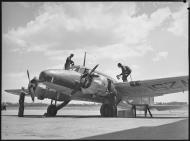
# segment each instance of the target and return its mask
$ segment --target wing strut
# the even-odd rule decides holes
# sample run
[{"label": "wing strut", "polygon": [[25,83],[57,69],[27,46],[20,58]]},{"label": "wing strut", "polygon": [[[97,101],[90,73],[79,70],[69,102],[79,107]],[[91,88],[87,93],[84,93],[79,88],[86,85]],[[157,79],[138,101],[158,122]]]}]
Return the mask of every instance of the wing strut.
[{"label": "wing strut", "polygon": [[149,106],[148,104],[132,104],[132,109],[135,119],[136,117],[136,106],[140,106],[144,107],[145,117],[147,117],[147,110],[149,113],[151,118],[152,117],[153,117],[150,111]]}]

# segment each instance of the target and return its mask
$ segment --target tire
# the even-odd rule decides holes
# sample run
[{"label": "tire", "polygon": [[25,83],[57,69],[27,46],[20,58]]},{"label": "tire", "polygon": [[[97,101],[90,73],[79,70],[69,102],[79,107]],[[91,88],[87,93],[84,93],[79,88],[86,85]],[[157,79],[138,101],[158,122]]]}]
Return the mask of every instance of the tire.
[{"label": "tire", "polygon": [[103,118],[104,114],[104,105],[103,103],[100,109],[100,113]]},{"label": "tire", "polygon": [[54,105],[49,105],[47,109],[47,116],[54,117],[52,116],[56,116],[57,112],[56,106]]},{"label": "tire", "polygon": [[103,104],[100,109],[101,116],[104,117],[117,117],[117,107],[113,105],[107,104]]},{"label": "tire", "polygon": [[110,105],[106,104],[105,103],[104,110],[104,116],[106,117],[110,117],[112,115],[112,111]]}]

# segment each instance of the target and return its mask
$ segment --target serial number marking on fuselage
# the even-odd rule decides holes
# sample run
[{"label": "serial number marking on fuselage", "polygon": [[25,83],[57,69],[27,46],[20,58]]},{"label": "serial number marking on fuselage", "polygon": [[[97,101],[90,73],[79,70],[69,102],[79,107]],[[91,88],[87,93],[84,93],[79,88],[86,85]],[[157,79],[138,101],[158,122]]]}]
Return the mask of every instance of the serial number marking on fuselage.
[{"label": "serial number marking on fuselage", "polygon": [[[175,81],[170,81],[172,82],[168,82],[157,84],[151,85],[149,88],[153,90],[159,90],[170,89],[174,89],[179,88],[175,85],[177,85],[177,82]],[[183,80],[178,81],[182,83],[180,84],[184,84],[182,85],[186,87],[188,86],[188,79],[187,81]]]},{"label": "serial number marking on fuselage", "polygon": [[141,85],[140,81],[131,81],[130,84],[130,86],[134,87],[141,86]]},{"label": "serial number marking on fuselage", "polygon": [[188,85],[188,79],[187,81],[183,80],[181,80],[181,82],[186,88]]},{"label": "serial number marking on fuselage", "polygon": [[156,84],[151,85],[149,88],[153,90],[161,90],[170,89],[174,88],[174,87],[176,83],[176,81],[171,81],[173,82],[168,82]]}]

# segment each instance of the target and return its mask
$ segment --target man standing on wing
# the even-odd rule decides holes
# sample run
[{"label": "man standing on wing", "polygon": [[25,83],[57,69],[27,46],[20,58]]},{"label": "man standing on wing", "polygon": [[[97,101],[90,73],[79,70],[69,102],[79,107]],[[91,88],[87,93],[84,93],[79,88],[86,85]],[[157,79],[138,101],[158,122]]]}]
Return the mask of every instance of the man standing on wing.
[{"label": "man standing on wing", "polygon": [[122,71],[121,74],[117,75],[118,80],[119,78],[122,74],[122,78],[123,82],[127,82],[127,78],[131,73],[132,72],[130,68],[128,66],[124,66],[120,63],[118,63],[118,67],[121,68]]}]

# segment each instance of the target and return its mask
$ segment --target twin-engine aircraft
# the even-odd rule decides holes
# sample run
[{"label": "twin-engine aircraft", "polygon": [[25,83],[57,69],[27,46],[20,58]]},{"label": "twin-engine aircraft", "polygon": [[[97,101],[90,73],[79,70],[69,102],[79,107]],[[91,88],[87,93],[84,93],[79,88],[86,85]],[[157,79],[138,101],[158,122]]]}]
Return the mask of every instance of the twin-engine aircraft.
[{"label": "twin-engine aircraft", "polygon": [[[27,71],[29,82],[27,89],[20,89],[4,90],[7,92],[13,94],[20,95],[24,93],[27,96],[31,96],[32,100],[36,97],[40,100],[42,100],[46,98],[51,99],[51,104],[48,106],[46,116],[56,116],[58,110],[59,110],[68,104],[72,100],[76,100],[89,101],[93,102],[102,103],[100,110],[101,117],[117,117],[117,107],[120,106],[133,109],[134,105],[141,105],[143,97],[149,99],[145,104],[151,107],[152,103],[150,98],[167,94],[180,92],[187,91],[188,87],[188,76],[173,77],[157,79],[137,81],[123,82],[118,82],[114,79],[100,72],[96,71],[98,64],[92,69],[85,67],[86,53],[85,54],[83,66],[79,66],[73,65],[69,70],[59,69],[51,69],[42,71],[39,76],[39,79],[35,78],[31,80],[29,74],[28,69]],[[61,101],[62,103],[58,105],[56,101]],[[153,108],[156,108],[155,104]],[[141,101],[138,100],[140,97]]]}]

